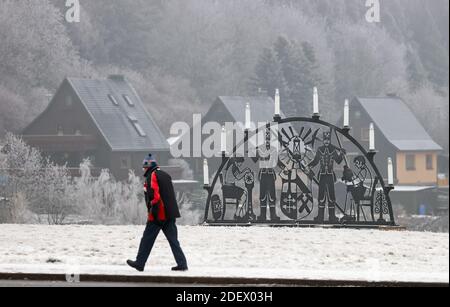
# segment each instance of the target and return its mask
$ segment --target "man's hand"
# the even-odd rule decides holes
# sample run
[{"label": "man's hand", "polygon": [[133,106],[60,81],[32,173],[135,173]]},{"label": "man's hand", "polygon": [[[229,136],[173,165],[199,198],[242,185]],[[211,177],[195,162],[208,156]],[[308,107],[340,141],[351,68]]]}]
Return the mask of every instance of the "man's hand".
[{"label": "man's hand", "polygon": [[154,204],[156,205],[152,205],[151,208],[151,212],[153,216],[153,217],[156,221],[158,218],[159,208],[159,204]]},{"label": "man's hand", "polygon": [[160,208],[159,203],[151,206],[151,211],[153,218],[153,222],[157,225],[162,226],[163,224],[163,222],[159,220],[159,212]]},{"label": "man's hand", "polygon": [[148,197],[150,201],[151,202],[154,198],[154,189],[152,188],[150,188],[147,193],[148,193]]}]

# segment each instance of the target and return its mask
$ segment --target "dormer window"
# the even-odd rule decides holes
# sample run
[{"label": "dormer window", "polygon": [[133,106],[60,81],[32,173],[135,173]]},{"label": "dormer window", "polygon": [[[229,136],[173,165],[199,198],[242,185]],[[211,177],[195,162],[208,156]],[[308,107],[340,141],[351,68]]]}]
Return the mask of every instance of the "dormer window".
[{"label": "dormer window", "polygon": [[128,95],[123,95],[124,100],[126,101],[129,106],[134,107],[135,105],[134,103]]},{"label": "dormer window", "polygon": [[128,115],[128,118],[133,125],[138,134],[142,137],[146,137],[147,136],[145,132],[140,125],[137,118],[133,115]]},{"label": "dormer window", "polygon": [[128,119],[132,122],[135,123],[133,122],[138,122],[137,118],[133,115],[128,115]]},{"label": "dormer window", "polygon": [[66,107],[68,108],[72,107],[73,103],[73,100],[71,95],[67,95],[69,96],[66,96],[65,103]]},{"label": "dormer window", "polygon": [[115,97],[113,95],[109,94],[108,97],[112,104],[116,106],[119,106],[119,104]]},{"label": "dormer window", "polygon": [[140,123],[135,122],[137,123],[134,123],[134,126],[136,130],[141,137],[146,137],[146,134],[142,128],[139,124]]}]

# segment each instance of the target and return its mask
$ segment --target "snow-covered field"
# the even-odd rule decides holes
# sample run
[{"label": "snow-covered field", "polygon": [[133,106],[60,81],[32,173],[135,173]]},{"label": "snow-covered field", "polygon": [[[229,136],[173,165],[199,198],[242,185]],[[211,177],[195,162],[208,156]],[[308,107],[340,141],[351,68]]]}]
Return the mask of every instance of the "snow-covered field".
[{"label": "snow-covered field", "polygon": [[[189,261],[190,271],[182,274],[188,276],[247,277],[310,279],[330,279],[433,282],[449,282],[449,234],[366,230],[306,229],[257,227],[247,228],[192,227],[179,227],[181,243]],[[121,274],[132,275],[138,274],[124,265],[126,259],[135,257],[143,227],[129,226],[66,226],[0,225],[0,272]],[[162,233],[156,244],[144,274],[170,276],[181,273],[170,273],[170,267],[175,264],[168,244]]]}]

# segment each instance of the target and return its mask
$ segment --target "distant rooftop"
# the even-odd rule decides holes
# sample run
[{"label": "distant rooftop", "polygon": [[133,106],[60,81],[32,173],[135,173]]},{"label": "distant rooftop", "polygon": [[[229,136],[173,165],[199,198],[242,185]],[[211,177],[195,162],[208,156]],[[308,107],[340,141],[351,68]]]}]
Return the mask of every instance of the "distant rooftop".
[{"label": "distant rooftop", "polygon": [[274,114],[274,100],[267,96],[254,96],[250,97],[236,96],[221,96],[217,99],[219,99],[227,109],[232,116],[236,122],[245,123],[245,108],[247,103],[251,104],[250,105],[252,122],[256,123],[272,121]]},{"label": "distant rooftop", "polygon": [[429,135],[410,109],[401,98],[392,95],[388,97],[374,98],[364,98],[360,97],[356,98],[372,119],[377,127],[394,147],[402,151],[441,151],[442,147],[437,144]]},{"label": "distant rooftop", "polygon": [[67,80],[73,88],[113,151],[136,151],[159,150],[169,150],[169,145],[164,136],[152,117],[145,108],[139,96],[129,82],[122,75],[115,75],[105,80],[69,78]]}]

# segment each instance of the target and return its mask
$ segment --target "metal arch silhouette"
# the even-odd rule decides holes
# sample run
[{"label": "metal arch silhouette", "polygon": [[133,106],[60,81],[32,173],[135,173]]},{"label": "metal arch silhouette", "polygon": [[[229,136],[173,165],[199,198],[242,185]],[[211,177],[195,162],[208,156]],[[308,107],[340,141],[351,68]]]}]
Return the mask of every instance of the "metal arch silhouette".
[{"label": "metal arch silhouette", "polygon": [[[350,128],[341,128],[328,122],[322,120],[318,117],[289,117],[287,118],[275,118],[270,124],[271,126],[275,124],[280,125],[294,123],[309,123],[323,126],[332,129],[343,136],[353,144],[369,162],[371,167],[374,171],[379,184],[381,187],[383,194],[381,197],[385,202],[387,212],[380,206],[380,219],[376,222],[369,223],[372,225],[385,225],[396,226],[395,218],[391,200],[389,193],[395,188],[386,184],[374,160],[376,152],[370,152],[359,143],[354,137],[350,135]],[[222,155],[222,161],[212,181],[210,186],[204,187],[208,194],[206,203],[204,219],[204,223],[208,223],[209,210],[212,205],[211,200],[213,196],[214,188],[219,180],[220,175],[231,158],[237,151],[240,147],[248,143],[249,139],[258,134],[264,127],[259,127],[251,131],[245,131],[244,139],[233,148],[232,154],[228,157]],[[382,216],[386,214],[389,214],[389,222],[383,221]],[[365,224],[364,221],[358,224]],[[315,224],[313,221],[311,224]]]}]

